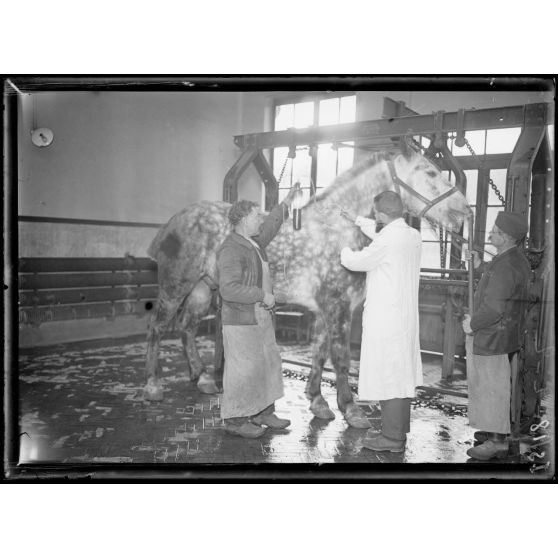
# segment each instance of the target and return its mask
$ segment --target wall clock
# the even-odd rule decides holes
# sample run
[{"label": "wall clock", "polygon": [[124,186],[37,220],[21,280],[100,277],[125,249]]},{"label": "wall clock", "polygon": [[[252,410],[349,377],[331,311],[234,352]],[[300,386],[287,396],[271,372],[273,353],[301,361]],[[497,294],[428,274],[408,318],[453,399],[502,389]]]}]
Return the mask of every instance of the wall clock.
[{"label": "wall clock", "polygon": [[53,132],[48,128],[42,128],[32,129],[31,135],[31,139],[34,145],[40,147],[47,147],[52,143],[54,136]]}]

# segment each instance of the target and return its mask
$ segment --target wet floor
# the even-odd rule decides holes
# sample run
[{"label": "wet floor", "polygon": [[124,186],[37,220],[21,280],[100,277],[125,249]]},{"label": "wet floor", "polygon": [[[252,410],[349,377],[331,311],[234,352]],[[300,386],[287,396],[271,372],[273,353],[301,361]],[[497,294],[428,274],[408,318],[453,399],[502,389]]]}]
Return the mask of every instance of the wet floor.
[{"label": "wet floor", "polygon": [[[471,461],[465,453],[473,444],[473,431],[467,424],[466,399],[425,395],[413,402],[412,427],[405,452],[401,454],[379,453],[365,449],[362,445],[368,431],[350,428],[336,408],[336,393],[331,381],[332,375],[326,372],[322,392],[336,414],[334,421],[323,421],[312,416],[304,394],[303,367],[293,363],[307,349],[282,347],[285,364],[285,397],[277,403],[277,414],[292,421],[287,431],[269,431],[257,440],[245,440],[226,434],[222,427],[219,395],[203,395],[183,375],[184,363],[179,340],[168,339],[162,342],[160,357],[164,386],[164,401],[155,403],[144,402],[142,398],[146,342],[92,342],[21,351],[19,356],[20,444],[20,464],[41,462],[60,463],[162,463],[183,464],[272,463],[421,463],[466,463]],[[379,408],[372,402],[362,402],[361,407],[371,421],[373,430],[380,428]],[[202,359],[210,365],[213,353],[213,343],[210,337],[199,337],[198,342]]]}]

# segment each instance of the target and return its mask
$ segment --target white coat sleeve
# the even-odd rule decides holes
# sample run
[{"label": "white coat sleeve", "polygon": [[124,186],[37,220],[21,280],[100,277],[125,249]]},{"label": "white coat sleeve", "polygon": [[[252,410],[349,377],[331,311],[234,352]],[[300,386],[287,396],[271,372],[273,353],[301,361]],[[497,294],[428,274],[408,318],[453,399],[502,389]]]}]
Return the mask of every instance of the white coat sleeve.
[{"label": "white coat sleeve", "polygon": [[352,271],[358,271],[365,272],[372,271],[384,258],[387,252],[387,247],[380,243],[374,242],[360,251],[354,251],[348,248],[344,248],[341,252],[341,264],[348,269]]}]

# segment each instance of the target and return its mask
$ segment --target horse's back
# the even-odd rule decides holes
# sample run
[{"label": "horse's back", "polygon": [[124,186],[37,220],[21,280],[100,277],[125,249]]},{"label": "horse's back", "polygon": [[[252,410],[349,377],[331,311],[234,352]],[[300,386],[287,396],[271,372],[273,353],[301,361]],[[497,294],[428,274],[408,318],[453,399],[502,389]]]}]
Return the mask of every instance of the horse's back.
[{"label": "horse's back", "polygon": [[201,201],[188,206],[171,217],[169,221],[161,227],[147,250],[148,255],[153,259],[158,261],[160,257],[171,259],[177,259],[184,255],[191,255],[194,251],[205,250],[209,247],[221,242],[228,232],[229,228],[227,217],[230,204],[219,201]]}]

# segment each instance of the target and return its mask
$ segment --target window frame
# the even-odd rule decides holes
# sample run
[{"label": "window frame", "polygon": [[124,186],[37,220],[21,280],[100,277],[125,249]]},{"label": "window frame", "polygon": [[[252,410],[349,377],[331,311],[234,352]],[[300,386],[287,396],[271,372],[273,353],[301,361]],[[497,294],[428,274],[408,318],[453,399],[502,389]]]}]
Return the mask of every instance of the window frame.
[{"label": "window frame", "polygon": [[[355,118],[353,122],[356,122],[356,110],[357,92],[352,90],[347,91],[313,92],[300,93],[276,97],[272,105],[272,115],[271,119],[272,125],[272,130],[276,132],[275,127],[277,108],[284,105],[313,102],[313,121],[311,126],[319,126],[319,107],[321,101],[329,99],[340,99],[346,97],[355,97]],[[317,188],[318,170],[318,146],[295,146],[300,150],[309,150],[310,164],[310,182],[315,185],[317,191],[321,191],[323,187]],[[272,169],[275,169],[275,152],[276,148],[270,149],[270,164]],[[279,192],[287,190],[291,187],[292,176],[288,186],[284,187],[279,186]],[[338,174],[339,160],[339,155],[337,152],[336,163],[336,175]],[[275,176],[277,181],[280,176]],[[282,165],[284,160],[281,160],[281,167]],[[353,156],[353,165],[354,163],[354,154]]]}]

